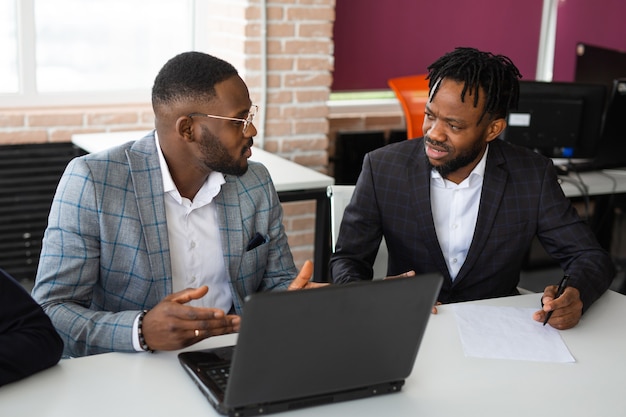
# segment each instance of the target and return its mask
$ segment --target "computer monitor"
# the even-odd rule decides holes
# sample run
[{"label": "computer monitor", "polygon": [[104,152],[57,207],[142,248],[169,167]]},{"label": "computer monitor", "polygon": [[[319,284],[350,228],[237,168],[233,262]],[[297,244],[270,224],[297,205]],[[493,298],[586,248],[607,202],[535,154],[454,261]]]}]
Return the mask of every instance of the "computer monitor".
[{"label": "computer monitor", "polygon": [[618,50],[587,44],[582,42],[577,44],[576,49],[576,55],[575,74],[574,81],[578,83],[591,84],[603,84],[607,89],[607,98],[606,103],[608,104],[611,98],[610,92],[613,88],[614,80],[626,78],[626,52]]},{"label": "computer monitor", "polygon": [[517,109],[510,112],[506,129],[501,136],[503,140],[532,149],[550,158],[572,158],[589,159],[595,157],[602,127],[606,89],[603,85],[557,82],[521,81],[519,104]]},{"label": "computer monitor", "polygon": [[626,78],[614,80],[610,95],[609,103],[605,115],[604,127],[600,146],[594,164],[597,169],[601,169],[619,167],[626,167],[626,127],[624,124],[624,117],[626,114]]}]

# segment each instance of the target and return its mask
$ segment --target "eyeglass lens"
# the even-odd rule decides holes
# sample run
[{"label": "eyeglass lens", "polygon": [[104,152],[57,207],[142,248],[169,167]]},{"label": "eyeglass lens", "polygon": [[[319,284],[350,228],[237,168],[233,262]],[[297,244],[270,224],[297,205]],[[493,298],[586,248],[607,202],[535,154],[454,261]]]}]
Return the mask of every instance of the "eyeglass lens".
[{"label": "eyeglass lens", "polygon": [[243,129],[243,133],[245,133],[248,127],[252,122],[257,111],[258,107],[254,104],[250,109],[247,117],[244,123]]}]

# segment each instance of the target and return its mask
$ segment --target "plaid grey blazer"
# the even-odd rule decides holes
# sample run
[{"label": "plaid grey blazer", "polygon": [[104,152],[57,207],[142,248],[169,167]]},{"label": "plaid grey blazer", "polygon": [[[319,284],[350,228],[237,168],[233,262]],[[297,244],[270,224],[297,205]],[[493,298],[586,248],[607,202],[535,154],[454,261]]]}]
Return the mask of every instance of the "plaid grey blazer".
[{"label": "plaid grey blazer", "polygon": [[[172,277],[162,178],[154,136],[152,132],[143,139],[101,152],[77,158],[69,163],[60,181],[51,208],[35,284],[32,295],[45,309],[65,343],[65,355],[76,356],[112,351],[132,351],[132,324],[140,310],[151,308],[172,292]],[[224,258],[230,278],[230,284],[236,312],[240,314],[245,296],[254,292],[286,288],[297,273],[282,222],[282,208],[267,169],[259,163],[250,162],[248,172],[241,177],[226,175],[226,181],[216,199]],[[246,252],[246,245],[257,232],[270,238],[268,242]]]}]

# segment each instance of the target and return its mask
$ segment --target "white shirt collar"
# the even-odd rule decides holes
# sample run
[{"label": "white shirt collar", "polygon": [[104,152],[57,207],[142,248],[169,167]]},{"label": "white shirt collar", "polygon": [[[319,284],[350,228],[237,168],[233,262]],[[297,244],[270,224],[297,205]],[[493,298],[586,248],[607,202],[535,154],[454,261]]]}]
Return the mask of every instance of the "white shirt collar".
[{"label": "white shirt collar", "polygon": [[[213,170],[194,199],[194,205],[202,205],[210,203],[214,197],[218,194],[221,188],[221,185],[225,183],[225,179],[223,174]],[[180,203],[182,199],[171,176],[168,166],[159,143],[157,131],[155,129],[155,141],[161,170],[164,193],[169,193]]]}]

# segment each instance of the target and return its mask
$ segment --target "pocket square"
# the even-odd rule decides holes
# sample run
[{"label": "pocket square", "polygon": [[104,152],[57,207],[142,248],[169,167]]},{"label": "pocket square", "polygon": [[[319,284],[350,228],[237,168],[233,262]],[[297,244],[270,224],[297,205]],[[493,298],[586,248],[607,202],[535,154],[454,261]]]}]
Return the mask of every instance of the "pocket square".
[{"label": "pocket square", "polygon": [[255,234],[249,242],[246,248],[246,251],[250,251],[267,242],[270,239],[266,239],[263,235],[257,232]]}]

